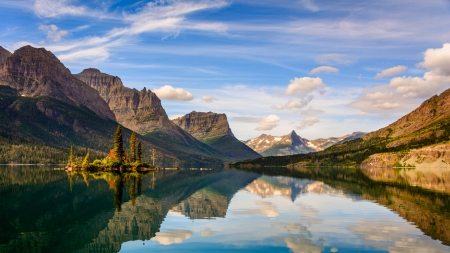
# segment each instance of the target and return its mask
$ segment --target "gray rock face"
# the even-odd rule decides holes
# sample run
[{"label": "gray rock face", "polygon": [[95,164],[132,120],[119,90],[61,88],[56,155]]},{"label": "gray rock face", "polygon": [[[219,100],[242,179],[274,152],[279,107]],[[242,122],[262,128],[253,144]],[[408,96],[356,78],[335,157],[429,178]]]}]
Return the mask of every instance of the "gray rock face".
[{"label": "gray rock face", "polygon": [[227,118],[225,114],[219,114],[211,112],[198,112],[194,111],[182,117],[173,120],[173,122],[184,130],[189,133],[197,139],[204,142],[208,140],[228,135],[227,136],[235,137],[231,130],[228,123]]},{"label": "gray rock face", "polygon": [[98,69],[89,68],[74,76],[98,91],[100,95],[106,102],[114,113],[119,123],[128,128],[138,133],[143,135],[156,130],[161,130],[164,132],[170,132],[174,128],[161,104],[160,99],[152,91],[144,89],[140,91],[125,87],[119,77],[101,73]]},{"label": "gray rock face", "polygon": [[225,114],[219,114],[211,112],[198,112],[194,111],[184,116],[173,120],[174,123],[193,136],[198,140],[221,152],[232,160],[234,161],[259,158],[259,154],[241,142],[235,137],[230,128]]},{"label": "gray rock face", "polygon": [[[30,46],[26,46],[17,50],[11,55],[4,60],[4,62],[0,67],[0,83],[5,84],[17,89],[22,96],[30,96],[34,97],[41,96],[49,96],[76,105],[82,104],[101,116],[114,120],[116,119],[113,113],[103,99],[99,96],[98,92],[73,76],[69,70],[49,51],[42,48],[38,49]],[[0,59],[8,54],[2,51]]]}]

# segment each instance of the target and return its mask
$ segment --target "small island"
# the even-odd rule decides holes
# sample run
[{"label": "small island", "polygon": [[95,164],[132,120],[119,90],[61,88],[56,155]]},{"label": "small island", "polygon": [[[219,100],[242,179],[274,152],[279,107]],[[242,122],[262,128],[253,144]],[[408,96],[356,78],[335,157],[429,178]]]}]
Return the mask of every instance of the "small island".
[{"label": "small island", "polygon": [[118,172],[131,172],[135,171],[140,172],[160,170],[163,169],[143,161],[142,145],[139,141],[136,146],[136,133],[132,132],[130,140],[130,151],[128,154],[124,149],[121,124],[120,126],[119,124],[114,134],[114,146],[112,150],[110,150],[109,155],[103,159],[95,159],[91,164],[90,159],[90,152],[88,150],[82,162],[76,160],[73,150],[71,146],[67,167],[66,165],[65,170],[69,172],[76,171],[103,172],[109,171]]}]

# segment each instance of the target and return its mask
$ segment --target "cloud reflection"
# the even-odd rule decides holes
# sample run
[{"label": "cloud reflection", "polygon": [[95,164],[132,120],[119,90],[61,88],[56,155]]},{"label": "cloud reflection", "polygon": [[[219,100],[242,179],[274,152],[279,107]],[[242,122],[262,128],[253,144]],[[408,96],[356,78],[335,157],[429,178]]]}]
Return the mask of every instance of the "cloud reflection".
[{"label": "cloud reflection", "polygon": [[155,237],[154,237],[150,240],[155,241],[163,245],[168,245],[176,243],[177,244],[181,243],[185,240],[190,238],[192,235],[192,231],[188,230],[171,230],[167,232],[157,232]]},{"label": "cloud reflection", "polygon": [[288,248],[294,253],[320,253],[324,250],[324,246],[318,246],[313,243],[312,240],[304,238],[285,238],[284,240],[286,243]]}]

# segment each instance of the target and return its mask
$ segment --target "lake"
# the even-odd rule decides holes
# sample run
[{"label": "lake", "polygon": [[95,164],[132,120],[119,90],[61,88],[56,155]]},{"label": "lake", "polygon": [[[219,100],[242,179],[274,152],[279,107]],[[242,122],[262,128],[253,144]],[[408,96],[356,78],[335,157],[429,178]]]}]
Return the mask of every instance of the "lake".
[{"label": "lake", "polygon": [[278,168],[247,170],[229,169],[158,171],[145,174],[131,173],[122,174],[110,173],[69,173],[46,166],[0,166],[0,252],[240,252],[450,252],[450,199],[448,194],[424,190],[403,184],[376,183],[354,168],[328,168],[294,169]]}]

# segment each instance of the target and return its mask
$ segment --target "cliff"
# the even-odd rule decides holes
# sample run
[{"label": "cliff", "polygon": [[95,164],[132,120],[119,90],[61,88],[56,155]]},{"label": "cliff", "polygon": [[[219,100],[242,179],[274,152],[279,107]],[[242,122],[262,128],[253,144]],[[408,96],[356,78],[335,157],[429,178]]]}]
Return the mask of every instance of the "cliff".
[{"label": "cliff", "polygon": [[198,112],[194,111],[184,116],[176,119],[175,118],[172,122],[190,134],[198,140],[219,151],[234,161],[258,158],[260,155],[241,142],[235,137],[230,128],[225,114],[219,114],[211,112]]},{"label": "cliff", "polygon": [[[74,105],[83,105],[90,109],[99,115],[114,120],[116,119],[113,113],[105,102],[99,95],[97,91],[76,78],[72,76],[71,72],[49,51],[42,48],[38,49],[30,46],[26,46],[17,50],[4,61],[0,68],[0,83],[4,85],[8,85],[18,90],[20,95],[32,97],[49,96]],[[3,51],[1,58],[8,54]]]}]

